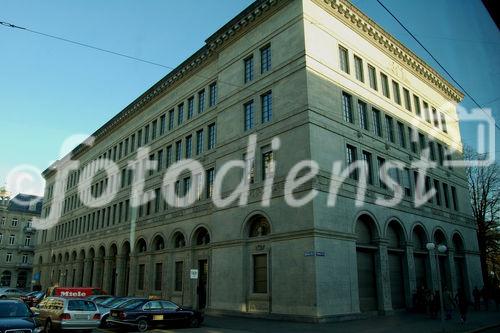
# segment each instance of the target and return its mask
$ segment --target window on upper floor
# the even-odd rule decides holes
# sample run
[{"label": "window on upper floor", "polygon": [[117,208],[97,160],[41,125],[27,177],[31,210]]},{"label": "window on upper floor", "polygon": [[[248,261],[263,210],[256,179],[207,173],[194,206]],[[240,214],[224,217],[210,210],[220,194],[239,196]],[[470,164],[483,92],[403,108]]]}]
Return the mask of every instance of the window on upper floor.
[{"label": "window on upper floor", "polygon": [[384,96],[388,98],[390,98],[389,84],[387,75],[383,74],[385,73],[380,73],[381,79],[382,91]]},{"label": "window on upper floor", "polygon": [[368,64],[368,68],[369,82],[371,88],[375,90],[378,90],[377,80],[376,73],[376,69],[372,65]]},{"label": "window on upper floor", "polygon": [[174,109],[171,109],[168,114],[169,114],[168,129],[168,130],[172,130],[174,127],[174,120],[175,118]]},{"label": "window on upper floor", "polygon": [[217,101],[217,95],[218,93],[217,84],[218,83],[214,82],[209,86],[209,106],[212,107],[216,105]]},{"label": "window on upper floor", "polygon": [[440,122],[440,121],[437,111],[434,107],[432,107],[432,111],[433,123],[436,128],[439,128]]},{"label": "window on upper floor", "polygon": [[404,124],[398,121],[397,124],[398,128],[399,144],[402,146],[400,147],[406,148],[406,135],[405,128]]},{"label": "window on upper floor", "polygon": [[409,90],[403,87],[403,96],[405,109],[406,109],[411,112],[411,99]]},{"label": "window on upper floor", "polygon": [[187,159],[191,158],[192,154],[192,135],[190,135],[186,137],[185,150],[185,155],[186,159]]},{"label": "window on upper floor", "polygon": [[147,144],[149,141],[149,124],[145,126],[144,131],[144,144]]},{"label": "window on upper floor", "polygon": [[164,115],[161,115],[160,120],[160,135],[166,134],[165,133],[166,125],[166,114],[162,114]]},{"label": "window on upper floor", "polygon": [[342,108],[344,121],[351,123],[354,123],[354,119],[352,109],[352,97],[350,94],[343,92],[342,95]]},{"label": "window on upper floor", "polygon": [[254,104],[253,100],[244,104],[244,130],[246,131],[252,129],[254,125]]},{"label": "window on upper floor", "polygon": [[372,108],[373,128],[374,134],[380,137],[383,137],[382,126],[381,113],[379,110]]},{"label": "window on upper floor", "polygon": [[178,121],[178,125],[181,125],[183,123],[184,119],[184,103],[182,103],[177,106],[178,111],[178,115],[177,119]]},{"label": "window on upper floor", "polygon": [[392,85],[393,89],[394,100],[397,104],[401,105],[401,97],[399,83],[395,81],[392,81]]},{"label": "window on upper floor", "polygon": [[10,235],[9,238],[9,245],[14,245],[15,243],[15,235]]},{"label": "window on upper floor", "polygon": [[362,82],[364,82],[364,75],[363,60],[359,57],[355,55],[354,54],[355,73],[356,79]]},{"label": "window on upper floor", "polygon": [[348,51],[345,47],[341,46],[339,46],[339,55],[340,69],[346,73],[350,73],[349,64],[349,56]]},{"label": "window on upper floor", "polygon": [[196,154],[198,155],[202,153],[203,151],[203,137],[204,139],[203,133],[203,129],[201,129],[196,132]]},{"label": "window on upper floor", "polygon": [[272,120],[272,104],[273,106],[272,99],[272,92],[270,91],[260,96],[262,97],[261,98],[261,119],[263,124]]},{"label": "window on upper floor", "polygon": [[203,113],[205,109],[205,91],[204,89],[199,92],[198,93],[198,113]]},{"label": "window on upper floor", "polygon": [[18,225],[18,218],[13,218],[11,222],[11,226],[13,227],[17,227]]},{"label": "window on upper floor", "polygon": [[271,70],[271,46],[269,45],[267,45],[260,49],[261,55],[261,74],[262,74],[270,70]]},{"label": "window on upper floor", "polygon": [[208,144],[207,146],[208,150],[212,149],[215,147],[216,143],[216,129],[215,122],[214,124],[210,124],[208,127]]},{"label": "window on upper floor", "polygon": [[192,95],[189,99],[188,97],[188,108],[187,119],[191,119],[193,117],[194,113],[194,98]]},{"label": "window on upper floor", "polygon": [[244,59],[244,82],[247,83],[253,80],[254,73],[254,60],[253,56],[251,56]]},{"label": "window on upper floor", "polygon": [[459,211],[458,201],[457,192],[456,188],[453,186],[451,186],[452,197],[453,207],[455,211]]},{"label": "window on upper floor", "polygon": [[387,138],[391,143],[395,143],[394,130],[393,118],[387,115],[385,116],[386,124]]},{"label": "window on upper floor", "polygon": [[443,132],[447,133],[448,132],[447,127],[446,118],[444,114],[442,113],[440,113],[441,125]]},{"label": "window on upper floor", "polygon": [[373,167],[372,154],[366,151],[363,151],[362,154],[363,160],[365,163],[365,168],[367,183],[371,185],[373,185]]},{"label": "window on upper floor", "polygon": [[430,109],[428,103],[424,101],[423,102],[423,109],[425,117],[425,120],[429,123],[431,123]]},{"label": "window on upper floor", "polygon": [[206,181],[207,179],[206,188],[206,194],[207,198],[211,198],[213,194],[213,190],[214,182],[215,172],[214,168],[210,168],[212,169],[207,170],[206,175]]},{"label": "window on upper floor", "polygon": [[364,129],[365,130],[369,130],[367,114],[367,104],[362,101],[358,100],[358,111],[359,121],[360,127]]},{"label": "window on upper floor", "polygon": [[273,177],[273,176],[275,172],[275,163],[274,152],[269,148],[271,147],[265,147],[261,150],[263,150],[262,157],[262,180]]},{"label": "window on upper floor", "polygon": [[182,141],[180,140],[178,141],[177,141],[175,145],[176,145],[176,150],[175,154],[176,158],[175,157],[176,162],[181,160],[182,158]]},{"label": "window on upper floor", "polygon": [[[347,146],[346,144],[346,166],[348,167],[353,163],[357,161],[357,152],[356,147],[353,146],[348,144]],[[354,179],[358,179],[357,169],[354,169],[349,175],[350,178]]]}]

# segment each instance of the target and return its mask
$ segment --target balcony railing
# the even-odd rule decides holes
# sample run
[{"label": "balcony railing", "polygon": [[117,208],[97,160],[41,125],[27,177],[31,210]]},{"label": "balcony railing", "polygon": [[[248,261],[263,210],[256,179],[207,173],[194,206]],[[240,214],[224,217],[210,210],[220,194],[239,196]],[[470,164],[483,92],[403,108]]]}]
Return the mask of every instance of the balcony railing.
[{"label": "balcony railing", "polygon": [[31,234],[35,233],[36,230],[33,227],[29,226],[25,226],[24,228],[24,232],[27,234]]},{"label": "balcony railing", "polygon": [[32,245],[19,245],[18,247],[18,251],[23,252],[34,252],[35,247]]},{"label": "balcony railing", "polygon": [[19,269],[30,269],[32,268],[32,264],[30,263],[19,263],[15,266]]}]

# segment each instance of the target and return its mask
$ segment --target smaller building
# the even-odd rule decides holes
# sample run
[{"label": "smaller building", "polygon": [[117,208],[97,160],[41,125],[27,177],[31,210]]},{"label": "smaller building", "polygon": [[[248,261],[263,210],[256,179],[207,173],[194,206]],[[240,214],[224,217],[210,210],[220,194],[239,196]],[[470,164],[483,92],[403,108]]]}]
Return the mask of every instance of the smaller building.
[{"label": "smaller building", "polygon": [[26,288],[30,287],[33,279],[32,272],[33,259],[35,246],[35,230],[31,225],[33,217],[39,217],[41,212],[42,204],[42,198],[36,196],[24,194],[18,194],[13,199],[5,189],[0,188],[0,287],[11,287]]}]

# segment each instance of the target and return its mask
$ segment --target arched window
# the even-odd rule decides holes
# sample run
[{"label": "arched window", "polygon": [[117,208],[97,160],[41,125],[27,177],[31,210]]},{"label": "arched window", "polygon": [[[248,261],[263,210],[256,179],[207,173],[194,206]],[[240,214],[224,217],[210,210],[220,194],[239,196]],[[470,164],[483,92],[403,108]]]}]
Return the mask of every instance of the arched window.
[{"label": "arched window", "polygon": [[173,239],[174,243],[174,248],[181,248],[185,247],[186,244],[184,235],[180,232],[176,232]]},{"label": "arched window", "polygon": [[457,232],[453,237],[453,245],[455,252],[456,253],[460,253],[464,252],[464,246],[463,241],[461,237]]},{"label": "arched window", "polygon": [[165,245],[163,237],[161,235],[157,235],[154,239],[153,246],[155,251],[163,250],[165,247]]},{"label": "arched window", "polygon": [[147,251],[147,246],[145,240],[141,238],[141,239],[138,240],[137,245],[137,252],[142,253]]},{"label": "arched window", "polygon": [[9,287],[11,283],[12,273],[9,271],[4,271],[1,276],[0,281],[0,286],[5,287]]},{"label": "arched window", "polygon": [[249,220],[250,225],[249,232],[249,237],[259,237],[269,235],[270,231],[270,227],[269,223],[265,217],[261,215],[257,215],[253,217],[252,217],[250,221]]},{"label": "arched window", "polygon": [[401,248],[402,244],[403,231],[401,225],[396,221],[391,221],[388,226],[387,232],[388,246],[390,248]]},{"label": "arched window", "polygon": [[424,230],[420,225],[416,225],[413,230],[412,240],[414,249],[417,250],[423,251],[427,251],[426,248],[427,238]]},{"label": "arched window", "polygon": [[374,239],[374,234],[375,222],[367,215],[363,215],[358,218],[356,225],[355,231],[357,238],[357,245],[369,245],[373,243]]},{"label": "arched window", "polygon": [[195,235],[195,241],[196,245],[206,245],[210,243],[210,236],[208,232],[208,230],[202,227],[198,229]]},{"label": "arched window", "polygon": [[438,230],[435,231],[434,236],[434,241],[436,245],[441,245],[441,244],[445,245],[447,244],[446,237],[442,231],[438,229]]}]

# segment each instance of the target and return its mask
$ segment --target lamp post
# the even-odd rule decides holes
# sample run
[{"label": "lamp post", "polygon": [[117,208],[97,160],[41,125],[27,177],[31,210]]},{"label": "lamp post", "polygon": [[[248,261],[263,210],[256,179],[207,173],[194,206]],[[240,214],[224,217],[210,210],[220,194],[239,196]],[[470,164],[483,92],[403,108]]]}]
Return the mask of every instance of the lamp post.
[{"label": "lamp post", "polygon": [[444,253],[448,250],[447,249],[446,245],[441,244],[437,246],[437,252],[436,249],[436,244],[432,242],[426,243],[426,247],[429,252],[434,255],[436,263],[437,270],[438,284],[438,288],[440,300],[440,305],[441,327],[441,331],[445,333],[445,328],[444,324],[445,320],[444,315],[444,310],[443,297],[441,281],[440,263],[439,261],[438,252],[440,253]]}]

